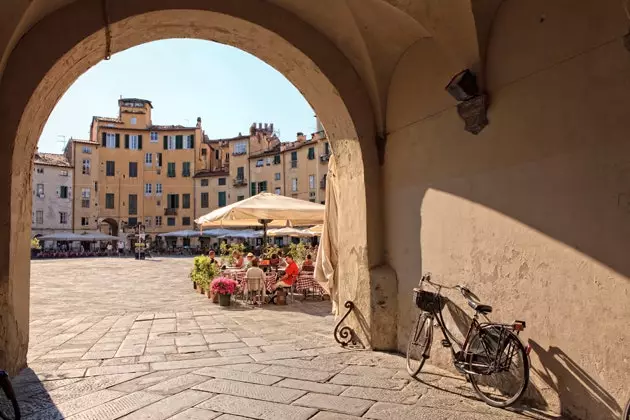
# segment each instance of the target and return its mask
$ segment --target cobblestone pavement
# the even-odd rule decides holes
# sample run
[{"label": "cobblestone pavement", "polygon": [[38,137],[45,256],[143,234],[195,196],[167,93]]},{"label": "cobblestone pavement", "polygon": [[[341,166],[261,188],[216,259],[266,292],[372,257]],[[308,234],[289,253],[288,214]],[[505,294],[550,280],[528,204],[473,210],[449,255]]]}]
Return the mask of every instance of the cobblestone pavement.
[{"label": "cobblestone pavement", "polygon": [[[522,414],[492,408],[480,402],[461,377],[428,366],[425,383],[411,380],[404,370],[404,359],[399,355],[341,349],[332,338],[333,321],[329,302],[297,301],[284,307],[246,308],[221,308],[193,290],[187,276],[192,262],[191,258],[170,258],[139,261],[128,259],[95,259],[36,261],[32,263],[30,366],[14,380],[25,420],[84,419],[146,419],[157,420],[208,419],[231,420],[247,418],[281,420],[326,419],[488,419],[525,418]],[[525,413],[528,418],[540,418],[532,413]]]}]

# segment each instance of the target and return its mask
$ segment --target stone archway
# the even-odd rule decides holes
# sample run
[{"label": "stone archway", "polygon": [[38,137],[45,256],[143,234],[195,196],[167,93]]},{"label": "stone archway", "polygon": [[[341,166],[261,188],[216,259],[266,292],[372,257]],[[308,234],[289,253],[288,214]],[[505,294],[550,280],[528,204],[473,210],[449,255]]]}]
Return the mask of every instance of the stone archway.
[{"label": "stone archway", "polygon": [[[377,281],[380,299],[395,307],[396,281],[392,272],[381,268],[372,273],[371,268],[383,265],[382,226],[378,196],[380,190],[379,167],[375,142],[376,123],[369,95],[353,67],[336,47],[316,30],[281,8],[265,2],[251,1],[228,2],[187,0],[176,2],[165,0],[137,0],[132,2],[110,1],[111,46],[114,53],[148,41],[176,37],[191,37],[216,41],[238,47],[257,56],[280,71],[300,90],[316,111],[326,130],[338,160],[339,178],[344,187],[344,194],[339,204],[340,230],[349,234],[341,235],[342,264],[339,268],[339,277],[344,279],[340,299],[354,301],[363,321],[362,328],[356,328],[365,343],[381,349],[394,349],[396,344],[395,330],[387,327],[395,316],[395,309],[379,303],[380,316],[375,315],[372,292]],[[100,2],[86,0],[75,2],[51,15],[32,28],[18,43],[7,64],[0,86],[1,137],[13,140],[0,145],[6,163],[1,176],[10,181],[2,184],[3,191],[11,200],[0,208],[0,214],[5,214],[5,236],[0,245],[0,263],[4,279],[0,310],[3,314],[0,339],[0,365],[14,372],[25,364],[28,341],[29,274],[28,241],[30,195],[22,196],[18,192],[30,189],[31,158],[43,126],[56,102],[77,77],[104,58],[106,49]]]},{"label": "stone archway", "polygon": [[119,232],[119,226],[117,222],[113,219],[109,218],[106,218],[99,221],[99,225],[101,226],[103,225],[107,225],[109,230],[106,233],[112,236],[118,236]]}]

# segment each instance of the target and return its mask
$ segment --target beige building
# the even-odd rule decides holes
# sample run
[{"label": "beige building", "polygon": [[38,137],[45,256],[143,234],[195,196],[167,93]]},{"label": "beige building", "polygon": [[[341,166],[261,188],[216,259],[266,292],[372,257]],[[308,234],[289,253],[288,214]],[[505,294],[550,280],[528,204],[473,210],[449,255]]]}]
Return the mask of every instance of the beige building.
[{"label": "beige building", "polygon": [[31,228],[33,237],[54,233],[65,232],[72,232],[72,220],[73,214],[72,210],[73,192],[73,166],[62,154],[42,153],[37,152],[34,157],[32,192],[33,199]]}]

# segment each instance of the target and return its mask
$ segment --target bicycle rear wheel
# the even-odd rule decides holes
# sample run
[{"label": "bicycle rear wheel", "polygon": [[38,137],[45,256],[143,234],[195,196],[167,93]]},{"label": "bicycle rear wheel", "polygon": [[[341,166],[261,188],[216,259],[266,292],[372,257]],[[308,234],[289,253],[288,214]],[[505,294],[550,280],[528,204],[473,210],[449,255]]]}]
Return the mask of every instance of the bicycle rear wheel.
[{"label": "bicycle rear wheel", "polygon": [[622,420],[630,420],[630,400],[629,400],[625,408],[622,418]]},{"label": "bicycle rear wheel", "polygon": [[407,348],[406,363],[408,373],[413,377],[416,377],[422,368],[426,360],[429,356],[429,352],[432,340],[432,317],[426,312],[424,312],[419,315],[415,325],[412,329],[410,335]]},{"label": "bicycle rear wheel", "polygon": [[518,401],[524,393],[527,387],[529,379],[529,361],[524,346],[513,332],[502,326],[491,325],[481,329],[471,340],[467,350],[467,370],[478,373],[467,375],[474,389],[481,399],[489,405],[501,408],[509,407]]}]

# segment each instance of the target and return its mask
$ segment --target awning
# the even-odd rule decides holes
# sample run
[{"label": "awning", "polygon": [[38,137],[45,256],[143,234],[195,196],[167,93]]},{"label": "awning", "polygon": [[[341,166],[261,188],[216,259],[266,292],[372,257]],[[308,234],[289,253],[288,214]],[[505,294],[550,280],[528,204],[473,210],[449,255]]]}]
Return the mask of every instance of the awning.
[{"label": "awning", "polygon": [[201,232],[200,231],[190,230],[182,230],[180,231],[175,231],[164,233],[157,234],[157,236],[166,237],[180,237],[184,238],[197,237],[201,236]]}]

